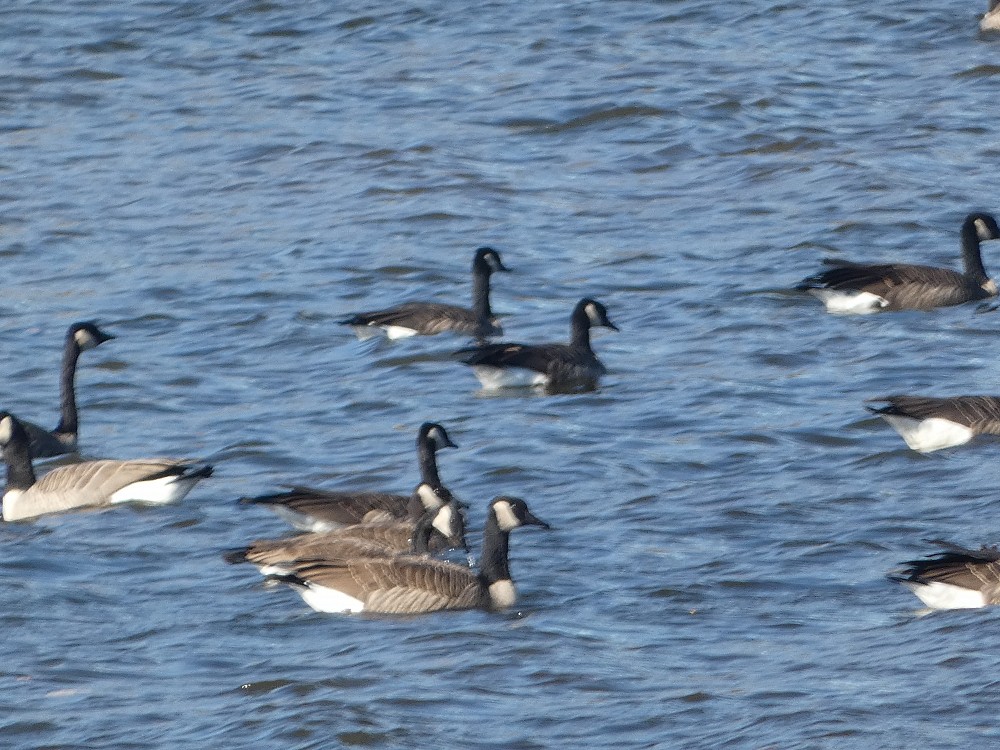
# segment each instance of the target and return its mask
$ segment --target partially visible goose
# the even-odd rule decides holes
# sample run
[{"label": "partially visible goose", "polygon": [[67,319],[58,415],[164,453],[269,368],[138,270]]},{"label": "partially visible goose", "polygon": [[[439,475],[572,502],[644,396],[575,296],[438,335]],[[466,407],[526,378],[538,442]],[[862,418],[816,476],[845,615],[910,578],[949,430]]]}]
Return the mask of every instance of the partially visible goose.
[{"label": "partially visible goose", "polygon": [[296,528],[307,531],[326,531],[346,525],[408,518],[415,521],[427,509],[434,509],[449,501],[451,494],[442,484],[438,472],[436,453],[439,449],[456,447],[441,424],[427,422],[421,425],[416,440],[421,481],[411,495],[372,491],[338,491],[304,487],[294,487],[284,492],[252,497],[241,498],[240,502],[265,505],[283,517]]},{"label": "partially visible goose", "polygon": [[350,558],[339,560],[298,561],[291,573],[277,578],[294,586],[310,607],[321,612],[347,613],[370,612],[397,614],[417,614],[437,611],[480,608],[497,611],[512,606],[516,600],[516,591],[509,569],[508,549],[510,531],[524,525],[550,526],[531,513],[523,499],[502,496],[493,500],[489,508],[483,539],[483,549],[478,573],[465,566],[449,562],[405,556],[385,558]]},{"label": "partially visible goose", "polygon": [[981,20],[979,28],[983,31],[1000,31],[1000,0],[990,0],[988,11]]},{"label": "partially visible goose", "polygon": [[498,343],[460,350],[457,354],[465,357],[461,360],[471,367],[485,390],[492,390],[507,387],[543,386],[550,391],[596,388],[598,380],[607,370],[591,348],[590,329],[594,326],[602,326],[616,331],[620,330],[610,321],[605,305],[595,300],[585,297],[575,307],[571,316],[570,344],[546,344],[532,345],[512,343]]},{"label": "partially visible goose", "polygon": [[890,574],[889,578],[907,587],[931,609],[968,609],[1000,604],[1000,548],[983,546],[980,550],[972,550],[945,542],[934,541],[942,550],[929,558],[907,561],[899,574]]},{"label": "partially visible goose", "polygon": [[393,340],[418,335],[434,335],[445,332],[451,332],[472,336],[479,339],[502,334],[502,328],[492,312],[490,304],[490,278],[493,272],[510,271],[502,262],[499,254],[494,248],[482,247],[476,250],[472,266],[473,288],[471,308],[436,302],[409,302],[381,310],[358,313],[339,322],[354,327],[359,339],[381,334]]},{"label": "partially visible goose", "polygon": [[930,452],[966,443],[977,435],[1000,435],[1000,397],[990,396],[963,396],[943,398],[903,395],[894,395],[869,400],[875,403],[886,403],[880,407],[866,407],[872,412],[883,418],[900,434],[911,449],[921,452]]},{"label": "partially visible goose", "polygon": [[467,549],[463,514],[455,503],[448,503],[435,510],[425,512],[417,523],[398,521],[354,525],[331,531],[302,534],[289,538],[274,540],[257,540],[245,548],[226,553],[223,558],[232,564],[250,562],[266,575],[291,572],[296,561],[304,559],[314,560],[390,556],[404,553],[421,556],[453,548]]},{"label": "partially visible goose", "polygon": [[211,476],[212,466],[197,467],[184,462],[162,459],[88,461],[55,468],[37,481],[32,467],[27,434],[19,421],[7,412],[0,412],[0,442],[7,471],[7,481],[2,500],[2,516],[5,521],[13,521],[90,506],[103,506],[132,501],[159,504],[181,500],[201,478]]},{"label": "partially visible goose", "polygon": [[1000,239],[1000,228],[993,216],[985,213],[972,213],[965,218],[961,231],[961,240],[964,271],[960,273],[949,269],[921,265],[895,264],[868,265],[828,258],[823,262],[834,267],[803,280],[797,288],[808,291],[823,301],[829,312],[865,314],[879,311],[926,310],[995,297],[998,292],[996,282],[988,277],[983,265],[980,247],[982,241]]},{"label": "partially visible goose", "polygon": [[69,327],[65,339],[60,378],[60,421],[54,430],[50,431],[33,423],[22,421],[22,425],[27,432],[31,442],[31,453],[34,458],[46,458],[76,451],[78,439],[78,414],[75,396],[75,376],[80,352],[87,351],[115,337],[101,330],[92,322],[76,322]]}]

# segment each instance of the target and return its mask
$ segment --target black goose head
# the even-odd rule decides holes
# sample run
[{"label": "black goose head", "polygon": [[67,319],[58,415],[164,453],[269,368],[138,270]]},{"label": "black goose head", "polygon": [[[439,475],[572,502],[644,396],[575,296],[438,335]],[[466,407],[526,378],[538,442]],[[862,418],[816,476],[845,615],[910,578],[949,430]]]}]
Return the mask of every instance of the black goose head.
[{"label": "black goose head", "polygon": [[511,270],[503,264],[498,251],[490,247],[481,247],[476,250],[473,262],[473,271],[489,275],[495,272],[508,272]]},{"label": "black goose head", "polygon": [[445,448],[457,448],[458,446],[451,441],[444,427],[436,423],[425,422],[421,426],[419,430],[417,439],[418,447],[427,446],[431,448],[435,451]]},{"label": "black goose head", "polygon": [[498,496],[491,502],[490,512],[497,522],[500,529],[508,532],[515,528],[527,525],[535,525],[547,529],[551,529],[550,525],[532,514],[525,501],[519,498],[508,496]]},{"label": "black goose head", "polygon": [[20,439],[27,441],[27,436],[23,428],[17,419],[13,415],[6,411],[0,411],[0,451],[12,443],[16,442]]},{"label": "black goose head", "polygon": [[987,213],[972,213],[967,216],[963,225],[963,229],[967,228],[972,233],[977,237],[979,241],[986,241],[1000,239],[1000,229],[995,218],[991,215]]},{"label": "black goose head", "polygon": [[114,339],[115,337],[99,329],[95,322],[78,322],[71,325],[67,333],[67,337],[72,339],[80,351],[85,351],[93,348],[107,341]]},{"label": "black goose head", "polygon": [[587,327],[605,327],[618,332],[619,328],[610,321],[607,310],[603,304],[591,298],[584,298],[579,302],[574,310],[573,319],[585,323]]}]

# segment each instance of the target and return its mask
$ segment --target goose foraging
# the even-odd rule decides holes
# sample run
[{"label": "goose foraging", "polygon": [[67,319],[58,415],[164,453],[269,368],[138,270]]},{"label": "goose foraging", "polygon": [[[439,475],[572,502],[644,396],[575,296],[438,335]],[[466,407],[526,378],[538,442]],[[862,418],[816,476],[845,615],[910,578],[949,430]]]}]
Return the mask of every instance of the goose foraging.
[{"label": "goose foraging", "polygon": [[885,419],[901,436],[910,448],[919,452],[930,452],[967,443],[978,435],[1000,435],[1000,397],[988,396],[965,396],[942,398],[902,395],[892,395],[868,400],[874,403],[886,403],[880,407],[865,407],[871,412]]},{"label": "goose foraging", "polygon": [[31,453],[34,458],[47,458],[75,451],[78,443],[78,414],[75,393],[75,377],[79,355],[83,352],[96,347],[115,337],[101,330],[92,322],[79,322],[71,325],[66,333],[60,376],[60,421],[54,430],[48,430],[38,425],[24,421],[20,422],[30,438]]},{"label": "goose foraging", "polygon": [[212,466],[194,466],[188,463],[166,459],[116,460],[89,461],[58,467],[37,480],[32,466],[27,433],[18,420],[7,412],[0,412],[0,441],[7,472],[7,480],[2,499],[2,516],[5,521],[21,520],[78,508],[106,506],[126,502],[161,504],[181,500],[199,480],[212,475]]},{"label": "goose foraging", "polygon": [[479,571],[450,562],[405,556],[374,558],[350,558],[339,560],[300,560],[293,565],[291,573],[275,578],[293,586],[311,608],[319,612],[348,613],[369,612],[395,614],[416,614],[447,610],[474,609],[500,610],[512,606],[516,600],[516,591],[509,569],[509,534],[515,528],[526,525],[536,525],[548,529],[549,525],[532,514],[522,499],[501,496],[494,499],[489,508],[484,532]]},{"label": "goose foraging", "polygon": [[829,312],[864,314],[881,311],[926,310],[996,297],[998,292],[996,282],[988,277],[982,262],[980,244],[984,241],[1000,239],[1000,228],[993,216],[985,213],[972,213],[964,220],[961,231],[962,256],[964,269],[962,273],[948,269],[921,265],[901,264],[863,264],[827,258],[824,263],[833,267],[803,280],[796,289],[807,291],[822,300]]},{"label": "goose foraging", "polygon": [[473,286],[472,307],[468,308],[450,304],[418,301],[405,303],[385,309],[358,313],[338,322],[353,327],[358,337],[362,339],[377,335],[383,335],[392,340],[419,335],[434,335],[446,332],[452,332],[475,337],[479,339],[502,334],[502,328],[492,312],[490,304],[490,277],[495,272],[508,272],[496,250],[488,247],[481,247],[475,251],[472,267]]},{"label": "goose foraging", "polygon": [[904,585],[931,609],[968,609],[1000,604],[1000,548],[983,546],[978,550],[967,549],[947,542],[934,541],[943,550],[928,558],[903,562],[904,568],[897,574],[889,574],[889,579]]},{"label": "goose foraging", "polygon": [[241,498],[240,502],[264,505],[282,516],[296,528],[306,531],[326,531],[346,525],[402,519],[417,520],[426,509],[434,509],[451,500],[451,493],[441,484],[436,459],[436,451],[445,448],[456,448],[442,425],[428,422],[421,425],[416,441],[421,479],[420,483],[411,495],[372,491],[337,491],[297,486],[283,492],[253,497]]},{"label": "goose foraging", "polygon": [[590,329],[596,326],[605,327],[615,331],[619,330],[610,320],[605,306],[596,300],[584,298],[575,307],[571,316],[571,335],[569,344],[558,343],[534,345],[511,343],[498,343],[460,350],[457,354],[463,357],[462,362],[471,367],[485,390],[496,390],[501,388],[541,386],[552,392],[594,389],[606,369],[591,348]]}]

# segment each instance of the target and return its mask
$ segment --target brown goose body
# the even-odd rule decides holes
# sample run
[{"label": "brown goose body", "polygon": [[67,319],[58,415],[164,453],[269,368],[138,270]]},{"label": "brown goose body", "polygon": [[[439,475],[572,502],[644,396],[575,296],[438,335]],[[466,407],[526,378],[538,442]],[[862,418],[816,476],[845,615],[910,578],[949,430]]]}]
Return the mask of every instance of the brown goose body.
[{"label": "brown goose body", "polygon": [[262,505],[276,512],[297,528],[308,531],[327,531],[347,525],[407,519],[416,521],[425,509],[438,507],[451,500],[451,494],[440,481],[435,453],[442,448],[456,447],[442,425],[428,422],[421,425],[417,437],[417,450],[421,481],[411,495],[372,491],[343,491],[304,487],[293,487],[285,491],[253,497],[241,498],[241,502]]},{"label": "brown goose body", "polygon": [[972,608],[1000,604],[1000,548],[983,546],[978,550],[968,549],[945,542],[938,541],[941,551],[930,557],[902,563],[906,567],[898,574],[891,574],[889,578],[906,586],[926,604],[933,609],[953,609]]},{"label": "brown goose body", "polygon": [[599,302],[586,297],[576,305],[571,316],[571,338],[568,344],[559,343],[532,345],[513,343],[498,343],[460,350],[457,354],[462,357],[461,361],[470,366],[485,389],[492,390],[509,387],[542,386],[553,392],[594,389],[606,369],[592,349],[589,330],[596,325],[618,331],[617,327],[610,321],[606,308]]},{"label": "brown goose body", "polygon": [[965,443],[978,435],[1000,435],[1000,396],[963,396],[942,398],[908,395],[893,395],[869,400],[884,406],[866,408],[888,421],[904,439],[909,447],[920,452],[928,452]]},{"label": "brown goose body", "polygon": [[491,504],[483,537],[483,551],[478,572],[454,563],[408,556],[355,558],[296,561],[290,573],[278,578],[294,586],[309,606],[321,612],[367,612],[393,614],[418,614],[438,611],[478,608],[496,610],[511,606],[516,600],[516,593],[509,569],[508,546],[510,530],[528,524],[549,527],[531,513],[522,499],[498,496]]},{"label": "brown goose body", "polygon": [[797,288],[811,293],[822,300],[830,312],[866,314],[879,311],[927,310],[997,297],[997,284],[987,276],[982,260],[980,245],[983,241],[1000,239],[1000,228],[992,215],[983,213],[967,215],[961,230],[963,272],[923,265],[903,264],[865,264],[833,259],[823,261],[831,268],[803,280]]},{"label": "brown goose body", "polygon": [[357,313],[339,322],[352,326],[360,338],[381,334],[391,339],[403,338],[416,335],[435,335],[448,332],[471,336],[479,339],[502,334],[502,329],[490,306],[490,278],[493,272],[509,270],[503,264],[497,251],[486,246],[476,250],[472,266],[473,288],[473,304],[471,308],[436,302],[408,302],[384,309]]},{"label": "brown goose body", "polygon": [[3,497],[3,517],[5,521],[21,520],[79,508],[104,506],[124,502],[169,503],[183,498],[200,479],[211,475],[212,468],[169,459],[113,460],[90,461],[58,467],[37,480],[31,465],[27,434],[16,419],[5,412],[0,412],[0,445],[4,450],[4,460],[7,466],[7,482]]}]

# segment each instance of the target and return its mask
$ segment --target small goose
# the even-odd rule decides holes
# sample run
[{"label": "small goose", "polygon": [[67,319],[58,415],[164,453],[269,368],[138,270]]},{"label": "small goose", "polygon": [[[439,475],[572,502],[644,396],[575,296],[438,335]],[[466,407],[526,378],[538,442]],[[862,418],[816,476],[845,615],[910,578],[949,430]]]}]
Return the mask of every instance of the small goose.
[{"label": "small goose", "polygon": [[551,391],[582,389],[594,389],[606,369],[593,351],[590,340],[590,329],[594,326],[602,326],[615,331],[619,330],[610,320],[605,306],[596,300],[584,298],[575,307],[571,316],[571,335],[569,344],[551,344],[531,345],[512,343],[498,343],[460,350],[457,354],[465,357],[462,361],[471,367],[485,390],[493,390],[506,387],[542,386]]},{"label": "small goose", "polygon": [[1000,435],[1000,397],[988,396],[964,396],[940,398],[904,395],[892,395],[868,400],[874,403],[886,403],[883,407],[865,407],[884,419],[900,434],[911,449],[921,452],[930,452],[967,443],[977,435]]},{"label": "small goose", "polygon": [[276,578],[292,585],[314,611],[344,613],[372,612],[396,614],[415,614],[446,610],[475,609],[499,610],[512,606],[516,600],[516,591],[509,569],[508,549],[510,532],[519,526],[536,525],[548,529],[549,525],[532,514],[522,499],[501,496],[494,499],[489,508],[485,527],[479,572],[455,563],[407,556],[375,558],[351,558],[339,560],[301,560],[295,563],[291,573]]},{"label": "small goose", "polygon": [[336,491],[305,487],[294,487],[284,492],[253,497],[240,498],[240,502],[265,505],[283,517],[296,528],[306,531],[327,531],[346,525],[402,519],[417,520],[426,509],[434,509],[449,501],[451,494],[440,482],[435,453],[442,448],[456,448],[442,425],[428,422],[421,425],[416,440],[421,479],[412,496],[374,491]]},{"label": "small goose", "polygon": [[908,588],[931,609],[968,609],[1000,604],[1000,548],[983,546],[980,550],[972,550],[948,543],[934,540],[943,550],[926,559],[907,561],[899,574],[889,574],[889,579],[900,583]]},{"label": "small goose", "polygon": [[348,526],[333,531],[303,534],[289,538],[274,540],[257,540],[245,548],[226,553],[223,559],[232,564],[247,562],[254,564],[265,575],[290,573],[296,560],[319,560],[390,556],[401,554],[423,556],[453,548],[468,549],[465,537],[464,516],[455,503],[448,503],[435,510],[425,512],[417,523],[396,521]]},{"label": "small goose", "polygon": [[510,271],[503,264],[497,250],[487,247],[482,247],[476,250],[472,266],[473,286],[473,307],[469,308],[448,304],[432,302],[408,302],[386,309],[359,313],[338,322],[354,327],[356,334],[362,339],[381,334],[392,340],[419,335],[435,335],[446,331],[472,336],[479,339],[502,334],[502,328],[492,312],[490,304],[490,278],[493,272]]},{"label": "small goose", "polygon": [[76,451],[78,439],[78,416],[74,384],[78,358],[81,352],[87,351],[115,337],[100,330],[94,322],[79,322],[71,325],[66,333],[60,377],[60,397],[61,411],[60,422],[52,432],[30,422],[21,421],[31,440],[31,453],[34,458],[46,458]]},{"label": "small goose", "polygon": [[27,434],[19,421],[7,412],[0,412],[0,442],[7,470],[7,481],[2,500],[2,516],[5,521],[21,520],[83,507],[105,506],[130,501],[159,504],[181,500],[200,479],[211,476],[212,466],[195,467],[189,464],[168,459],[108,460],[90,461],[57,467],[37,481],[32,467]]},{"label": "small goose", "polygon": [[1000,31],[1000,0],[990,0],[989,7],[987,12],[980,21],[980,29],[983,31]]},{"label": "small goose", "polygon": [[921,265],[895,264],[868,265],[828,258],[823,262],[834,267],[803,280],[796,289],[807,291],[822,300],[829,312],[864,314],[880,311],[925,310],[995,297],[998,292],[996,282],[988,277],[983,265],[980,248],[981,241],[1000,239],[1000,228],[991,214],[973,213],[966,217],[961,230],[963,273],[947,269]]}]

